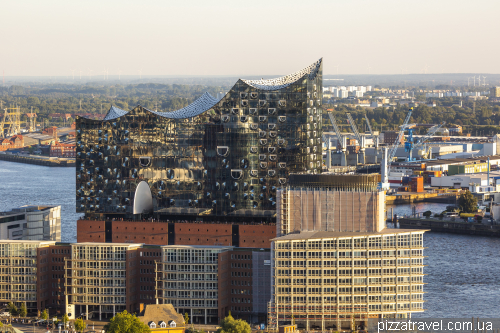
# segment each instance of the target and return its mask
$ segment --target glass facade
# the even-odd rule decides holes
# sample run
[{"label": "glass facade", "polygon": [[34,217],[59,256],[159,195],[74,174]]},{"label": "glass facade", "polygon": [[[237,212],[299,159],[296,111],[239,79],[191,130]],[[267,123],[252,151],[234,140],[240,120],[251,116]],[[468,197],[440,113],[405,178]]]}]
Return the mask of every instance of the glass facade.
[{"label": "glass facade", "polygon": [[186,108],[171,112],[154,112],[139,106],[128,112],[113,107],[103,121],[77,117],[77,160],[76,183],[77,211],[92,215],[103,214],[133,215],[136,187],[144,180],[149,186],[153,200],[153,210],[174,214],[183,214],[225,216],[274,216],[276,209],[276,189],[287,184],[289,174],[295,172],[320,173],[322,168],[322,60],[304,69],[294,74],[273,80],[239,80],[222,99],[216,100],[205,95]]}]

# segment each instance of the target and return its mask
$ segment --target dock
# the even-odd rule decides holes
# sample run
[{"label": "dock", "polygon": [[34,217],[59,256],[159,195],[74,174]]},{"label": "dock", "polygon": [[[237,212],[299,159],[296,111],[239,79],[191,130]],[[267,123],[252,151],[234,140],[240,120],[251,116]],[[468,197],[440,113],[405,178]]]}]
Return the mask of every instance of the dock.
[{"label": "dock", "polygon": [[76,164],[75,159],[65,158],[52,158],[44,156],[32,155],[4,154],[0,154],[0,160],[19,163],[32,164],[53,167],[75,167]]},{"label": "dock", "polygon": [[395,205],[400,204],[407,204],[417,202],[423,202],[446,203],[455,204],[457,197],[457,192],[453,193],[412,193],[396,195],[390,195],[386,196],[386,203]]},{"label": "dock", "polygon": [[399,219],[399,228],[410,229],[427,229],[436,232],[483,236],[494,237],[500,237],[500,225],[498,224],[474,223],[458,221],[434,219],[428,218],[429,219],[413,218],[403,218]]}]

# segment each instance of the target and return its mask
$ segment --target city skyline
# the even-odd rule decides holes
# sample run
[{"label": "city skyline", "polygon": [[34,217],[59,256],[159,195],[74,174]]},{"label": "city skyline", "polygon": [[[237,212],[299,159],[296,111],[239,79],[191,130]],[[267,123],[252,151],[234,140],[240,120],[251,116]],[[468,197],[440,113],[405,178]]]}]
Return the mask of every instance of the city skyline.
[{"label": "city skyline", "polygon": [[[97,3],[93,1],[80,4],[52,0],[47,2],[7,2],[0,18],[5,30],[15,32],[3,36],[4,51],[0,57],[0,69],[5,76],[78,76],[165,75],[206,75],[241,76],[252,72],[261,75],[282,75],[294,70],[296,63],[309,64],[309,59],[323,57],[328,60],[324,75],[342,74],[474,73],[500,73],[500,65],[495,59],[495,46],[491,38],[500,32],[493,15],[500,9],[500,4],[486,0],[475,2],[474,7],[463,1],[421,1],[417,7],[389,0],[376,2],[338,2],[315,1],[306,3],[275,1],[269,4],[259,1],[251,3],[215,1],[208,4],[200,1],[172,2],[147,1],[137,4],[130,1]],[[298,49],[291,57],[283,57],[283,48],[294,43],[309,45]]]}]

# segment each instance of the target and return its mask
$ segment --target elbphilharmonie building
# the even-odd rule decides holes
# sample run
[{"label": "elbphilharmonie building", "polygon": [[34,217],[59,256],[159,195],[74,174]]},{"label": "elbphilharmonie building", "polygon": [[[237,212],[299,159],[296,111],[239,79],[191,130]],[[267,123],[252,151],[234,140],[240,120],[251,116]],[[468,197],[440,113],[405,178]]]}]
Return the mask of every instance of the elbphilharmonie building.
[{"label": "elbphilharmonie building", "polygon": [[322,168],[322,59],[293,74],[270,80],[238,80],[226,95],[217,99],[206,93],[185,108],[169,112],[157,112],[138,106],[128,112],[112,106],[103,120],[94,120],[77,117],[77,153],[76,190],[77,211],[94,217],[127,216],[152,212],[168,215],[192,215],[218,218],[225,217],[250,217],[269,222],[276,213],[276,191],[287,184],[289,173],[320,173]]}]

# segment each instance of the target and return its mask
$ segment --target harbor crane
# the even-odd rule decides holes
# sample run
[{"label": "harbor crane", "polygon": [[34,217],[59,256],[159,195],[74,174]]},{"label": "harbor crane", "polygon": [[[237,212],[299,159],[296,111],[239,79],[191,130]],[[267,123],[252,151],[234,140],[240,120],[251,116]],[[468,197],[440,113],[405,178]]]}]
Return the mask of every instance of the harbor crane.
[{"label": "harbor crane", "polygon": [[4,138],[12,136],[21,133],[21,124],[20,107],[15,107],[13,108],[5,108],[3,116],[0,120],[0,138]]},{"label": "harbor crane", "polygon": [[380,188],[385,190],[389,189],[389,185],[388,178],[390,171],[391,163],[395,156],[398,147],[404,134],[404,131],[407,129],[410,118],[414,108],[410,108],[404,121],[402,126],[401,124],[400,129],[397,137],[395,141],[389,148],[389,150],[384,150],[384,157],[382,161],[381,170],[382,179],[381,180]]},{"label": "harbor crane", "polygon": [[362,152],[365,151],[365,137],[362,137],[359,132],[355,123],[350,113],[347,113],[347,117],[349,121],[350,126],[360,146],[360,149]]},{"label": "harbor crane", "polygon": [[377,149],[378,151],[379,140],[378,136],[375,136],[373,132],[368,118],[367,119],[367,115],[365,113],[364,117],[366,121],[368,128],[374,144],[376,150]]},{"label": "harbor crane", "polygon": [[442,127],[446,124],[445,120],[438,125],[436,125],[430,128],[427,134],[419,139],[419,141],[415,144],[413,144],[413,142],[412,129],[408,130],[410,131],[407,142],[405,142],[405,151],[410,153],[409,154],[409,161],[413,160],[412,159],[412,151],[417,148],[419,148],[424,145],[427,140],[431,137]]},{"label": "harbor crane", "polygon": [[329,118],[332,125],[336,134],[337,140],[337,149],[340,150],[341,154],[342,154],[343,158],[341,161],[341,165],[344,166],[346,165],[346,159],[345,157],[347,153],[347,140],[346,136],[342,135],[338,126],[335,118],[333,114],[332,113],[328,113]]}]

